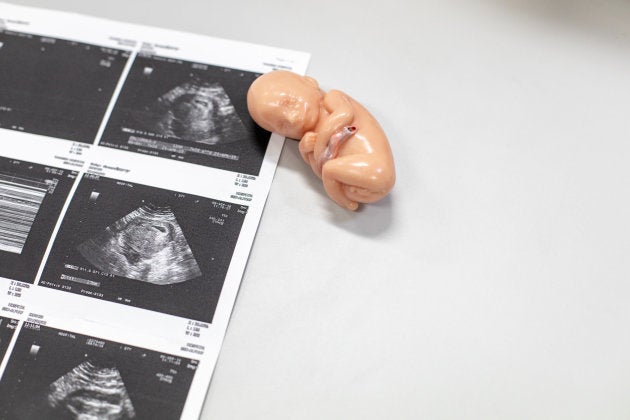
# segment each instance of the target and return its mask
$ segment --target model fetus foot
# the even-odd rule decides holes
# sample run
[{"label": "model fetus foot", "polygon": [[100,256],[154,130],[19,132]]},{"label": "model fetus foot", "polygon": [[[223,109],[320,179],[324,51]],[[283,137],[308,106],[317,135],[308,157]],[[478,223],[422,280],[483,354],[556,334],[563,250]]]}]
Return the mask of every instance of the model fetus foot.
[{"label": "model fetus foot", "polygon": [[349,96],[337,90],[323,92],[314,79],[286,71],[273,71],[258,78],[250,87],[247,98],[248,108],[253,119],[265,129],[300,141],[299,148],[302,157],[322,180],[327,194],[338,204],[350,210],[356,210],[360,203],[370,203],[380,200],[390,192],[395,182],[395,171],[392,153],[386,136],[379,124],[365,108]]}]

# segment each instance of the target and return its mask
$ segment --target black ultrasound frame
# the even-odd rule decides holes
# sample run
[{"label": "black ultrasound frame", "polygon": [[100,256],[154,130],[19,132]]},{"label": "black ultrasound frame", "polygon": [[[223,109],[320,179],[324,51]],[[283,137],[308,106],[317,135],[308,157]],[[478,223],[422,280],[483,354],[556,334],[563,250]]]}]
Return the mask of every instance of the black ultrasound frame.
[{"label": "black ultrasound frame", "polygon": [[[211,323],[248,207],[188,194],[87,174],[81,179],[64,218],[41,277],[40,285],[172,315]],[[77,250],[78,245],[100,233],[106,228],[138,208],[149,203],[170,206],[201,270],[202,276],[185,282],[168,285],[157,285],[110,274],[106,275],[88,271],[95,269]],[[98,287],[61,279],[62,274],[78,277],[101,283]],[[211,222],[210,217],[220,218],[227,213],[223,226]],[[89,200],[92,191],[99,191],[99,198],[95,203]],[[66,264],[80,267],[81,271],[66,268]]]},{"label": "black ultrasound frame", "polygon": [[[99,145],[151,155],[241,173],[258,176],[271,134],[257,125],[248,113],[246,99],[249,86],[261,74],[239,70],[144,54],[139,54],[135,59],[109,119],[103,135],[99,141]],[[147,128],[138,123],[133,115],[152,105],[164,94],[176,87],[193,80],[211,83],[218,83],[223,87],[246,130],[247,136],[226,144],[208,145],[175,139],[164,139],[146,132]],[[222,157],[188,153],[183,155],[165,151],[147,150],[142,147],[128,144],[129,137],[133,135],[123,129],[137,130],[146,133],[138,137],[186,146],[194,146],[205,150],[222,154],[237,156],[238,161]],[[146,66],[154,69],[149,77],[143,73]]]},{"label": "black ultrasound frame", "polygon": [[53,194],[48,193],[41,205],[21,254],[0,250],[0,276],[28,283],[33,283],[56,224],[73,185],[76,180],[78,173],[74,171],[42,165],[15,159],[11,159],[0,156],[0,172],[14,174],[19,176],[39,178],[55,178],[59,181]]},{"label": "black ultrasound frame", "polygon": [[[3,44],[0,50],[0,121],[0,128],[20,131],[89,144],[93,144],[114,92],[130,55],[127,51],[102,47],[90,44],[20,32],[0,30],[0,40]],[[109,63],[109,67],[101,65],[101,61]]]},{"label": "black ultrasound frame", "polygon": [[[82,363],[88,360],[104,361],[115,366],[122,378],[138,419],[170,420],[180,418],[198,364],[197,360],[183,358],[128,345],[29,323],[25,323],[20,332],[0,383],[0,419],[25,419],[38,418],[50,420],[58,420],[45,405],[45,396],[49,385]],[[171,384],[159,380],[157,373],[173,375],[173,380]],[[40,347],[35,356],[30,354],[32,344]],[[96,339],[101,342],[97,345],[86,344]],[[172,374],[171,369],[177,370],[176,374]]]}]

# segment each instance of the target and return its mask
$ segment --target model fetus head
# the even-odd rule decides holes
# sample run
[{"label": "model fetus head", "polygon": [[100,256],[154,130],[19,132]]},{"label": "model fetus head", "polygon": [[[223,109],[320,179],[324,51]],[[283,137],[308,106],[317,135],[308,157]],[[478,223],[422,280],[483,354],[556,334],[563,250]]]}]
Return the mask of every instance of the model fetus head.
[{"label": "model fetus head", "polygon": [[324,94],[319,88],[317,81],[309,77],[285,71],[274,71],[255,81],[249,89],[247,100],[249,111],[252,117],[260,126],[269,131],[275,132],[287,137],[300,140],[306,132],[314,130],[319,118],[321,104]]}]

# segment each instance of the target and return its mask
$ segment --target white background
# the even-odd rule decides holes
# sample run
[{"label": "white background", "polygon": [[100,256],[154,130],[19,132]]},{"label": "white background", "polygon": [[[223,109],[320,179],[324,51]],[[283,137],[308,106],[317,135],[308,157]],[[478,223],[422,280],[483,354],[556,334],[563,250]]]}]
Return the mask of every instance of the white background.
[{"label": "white background", "polygon": [[397,164],[398,181],[394,192],[384,201],[353,214],[335,206],[300,157],[294,142],[285,146],[202,416],[206,419],[630,419],[630,0],[461,0],[357,1],[321,0],[314,2],[263,1],[65,0],[13,0],[18,4],[42,6],[313,53],[309,73],[325,88],[342,89],[369,107],[389,134]]}]

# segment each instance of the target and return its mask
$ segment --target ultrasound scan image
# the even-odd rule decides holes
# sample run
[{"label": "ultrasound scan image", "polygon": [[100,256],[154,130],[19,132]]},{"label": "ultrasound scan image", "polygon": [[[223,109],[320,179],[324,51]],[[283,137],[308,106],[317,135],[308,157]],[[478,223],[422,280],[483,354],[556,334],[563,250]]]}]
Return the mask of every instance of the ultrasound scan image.
[{"label": "ultrasound scan image", "polygon": [[125,51],[60,39],[17,32],[0,30],[0,128],[32,133],[90,144],[94,142],[100,125],[129,56]]},{"label": "ultrasound scan image", "polygon": [[25,177],[9,173],[0,172],[0,211],[3,215],[0,227],[0,250],[21,254],[36,217],[49,189],[53,184],[53,180],[49,179]]},{"label": "ultrasound scan image", "polygon": [[270,134],[256,125],[247,112],[246,95],[249,87],[259,74],[244,71],[142,54],[136,57],[99,144],[104,146],[243,173],[258,175],[268,143]]},{"label": "ultrasound scan image", "polygon": [[117,420],[140,419],[155,420],[180,418],[187,395],[199,362],[128,345],[29,323],[25,323],[20,332],[0,383],[0,418],[10,420],[44,419],[49,420],[94,420],[98,419]]},{"label": "ultrasound scan image", "polygon": [[115,366],[89,360],[82,363],[58,379],[49,386],[46,398],[49,407],[57,412],[62,413],[69,418],[116,419],[132,419],[136,417],[134,408],[120,373]]},{"label": "ultrasound scan image", "polygon": [[77,176],[77,172],[35,164],[28,162],[0,157],[0,276],[19,281],[33,283],[44,253],[65,201]]},{"label": "ultrasound scan image", "polygon": [[212,145],[232,142],[246,137],[246,130],[229,98],[221,85],[217,83],[211,83],[195,80],[177,86],[157,99],[155,103],[141,111],[134,114],[135,119],[143,126],[167,139],[178,139],[196,143]]},{"label": "ultrasound scan image", "polygon": [[99,234],[78,246],[78,250],[83,257],[102,272],[159,285],[173,284],[183,282],[201,276],[200,269],[172,210],[168,207],[160,208],[150,203],[135,210],[117,221]]},{"label": "ultrasound scan image", "polygon": [[237,205],[203,197],[88,174],[81,179],[72,198],[44,268],[38,285],[173,315],[211,323],[247,210],[246,206]]}]

